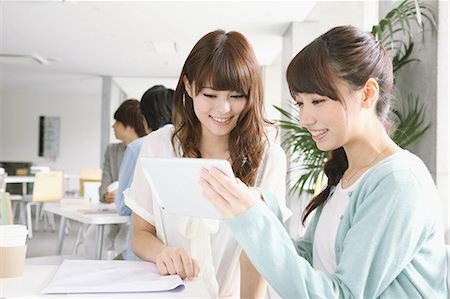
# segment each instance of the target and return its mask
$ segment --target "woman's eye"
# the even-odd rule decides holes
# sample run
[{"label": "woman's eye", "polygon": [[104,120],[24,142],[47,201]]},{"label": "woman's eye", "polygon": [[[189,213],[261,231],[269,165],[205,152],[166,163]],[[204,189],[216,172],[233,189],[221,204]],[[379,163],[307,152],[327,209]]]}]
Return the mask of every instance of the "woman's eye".
[{"label": "woman's eye", "polygon": [[204,96],[210,98],[215,98],[215,95],[206,93],[203,93]]},{"label": "woman's eye", "polygon": [[301,102],[295,102],[295,105],[298,107],[300,107],[304,104]]},{"label": "woman's eye", "polygon": [[238,99],[244,98],[246,96],[242,95],[231,95],[231,98]]},{"label": "woman's eye", "polygon": [[325,101],[321,99],[318,100],[314,100],[311,102],[315,105],[319,104]]}]

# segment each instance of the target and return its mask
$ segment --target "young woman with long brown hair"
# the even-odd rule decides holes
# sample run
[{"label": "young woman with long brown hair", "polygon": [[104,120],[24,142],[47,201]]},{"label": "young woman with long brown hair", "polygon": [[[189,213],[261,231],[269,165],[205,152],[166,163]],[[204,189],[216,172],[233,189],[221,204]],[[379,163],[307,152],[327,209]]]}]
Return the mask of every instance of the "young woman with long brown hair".
[{"label": "young woman with long brown hair", "polygon": [[429,172],[423,162],[415,155],[398,147],[390,138],[386,128],[391,127],[389,123],[390,96],[393,85],[393,74],[391,60],[382,45],[370,34],[351,26],[339,26],[317,38],[296,55],[287,69],[287,80],[291,93],[299,107],[299,123],[308,129],[318,148],[332,153],[324,168],[328,180],[326,188],[307,205],[302,220],[315,211],[304,237],[293,242],[274,215],[250,196],[246,186],[224,175],[216,169],[202,171],[201,183],[208,198],[227,220],[228,226],[255,266],[283,298],[447,298],[446,278],[448,271],[444,241],[442,214],[436,188]]},{"label": "young woman with long brown hair", "polygon": [[[174,96],[173,117],[173,126],[166,126],[148,135],[140,153],[141,157],[180,157],[224,159],[229,161],[236,176],[249,186],[261,187],[268,190],[276,195],[276,201],[272,198],[264,199],[268,205],[277,207],[274,212],[281,212],[285,220],[290,214],[284,203],[285,188],[285,154],[279,146],[269,142],[266,133],[268,123],[263,116],[263,98],[261,74],[254,52],[244,36],[237,32],[226,32],[219,30],[208,33],[200,39],[191,51],[184,64]],[[137,256],[144,260],[155,262],[162,274],[178,274],[185,278],[191,279],[199,273],[212,297],[262,297],[265,291],[265,283],[224,225],[218,221],[179,216],[163,213],[156,200],[152,200],[152,191],[145,180],[142,169],[138,164],[126,201],[127,205],[133,210],[133,231],[132,246]]]}]

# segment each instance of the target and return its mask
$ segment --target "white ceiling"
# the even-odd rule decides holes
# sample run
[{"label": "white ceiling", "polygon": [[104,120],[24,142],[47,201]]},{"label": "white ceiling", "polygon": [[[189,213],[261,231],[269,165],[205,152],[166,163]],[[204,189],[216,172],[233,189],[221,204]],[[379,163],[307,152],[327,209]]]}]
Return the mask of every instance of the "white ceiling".
[{"label": "white ceiling", "polygon": [[[242,32],[251,41],[261,65],[271,64],[280,52],[282,44],[282,36],[290,23],[303,21],[314,6],[316,1],[228,1],[221,2],[209,1],[122,1],[118,2],[106,1],[89,2],[85,1],[0,1],[0,22],[1,26],[0,53],[7,54],[36,54],[56,61],[47,65],[30,65],[0,64],[1,82],[3,90],[46,89],[50,83],[54,90],[69,88],[97,93],[101,92],[99,76],[128,77],[177,77],[186,56],[197,40],[206,33],[215,29],[236,30]],[[151,41],[176,42],[180,49],[178,53],[155,53]]]}]

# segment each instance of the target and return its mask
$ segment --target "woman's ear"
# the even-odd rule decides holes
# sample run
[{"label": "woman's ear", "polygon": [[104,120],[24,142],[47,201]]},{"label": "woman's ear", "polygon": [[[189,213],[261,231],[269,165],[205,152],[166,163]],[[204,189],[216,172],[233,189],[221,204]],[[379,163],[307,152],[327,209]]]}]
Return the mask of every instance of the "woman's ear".
[{"label": "woman's ear", "polygon": [[186,75],[183,75],[183,81],[185,88],[186,92],[188,93],[189,97],[193,98],[192,93],[192,87]]},{"label": "woman's ear", "polygon": [[362,103],[364,108],[369,108],[376,104],[377,98],[378,100],[379,91],[379,87],[378,83],[375,79],[371,78],[369,78],[364,86],[363,90],[364,96],[363,101]]}]

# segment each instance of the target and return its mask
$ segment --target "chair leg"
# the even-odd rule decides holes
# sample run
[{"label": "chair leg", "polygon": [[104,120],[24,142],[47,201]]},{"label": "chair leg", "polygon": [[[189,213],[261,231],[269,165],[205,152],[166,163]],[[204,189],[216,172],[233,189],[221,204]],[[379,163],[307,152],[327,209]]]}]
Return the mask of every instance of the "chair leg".
[{"label": "chair leg", "polygon": [[26,207],[27,219],[27,220],[28,238],[31,239],[32,237],[32,226],[31,209],[31,203],[27,203]]},{"label": "chair leg", "polygon": [[12,201],[11,203],[12,209],[12,215],[13,223],[15,223],[15,219],[16,211],[17,202],[16,201]]},{"label": "chair leg", "polygon": [[64,235],[69,235],[71,226],[71,224],[69,220],[67,220],[67,221],[64,232],[66,234]]},{"label": "chair leg", "polygon": [[22,224],[26,224],[27,222],[26,211],[26,207],[27,203],[21,202],[20,201],[19,212],[19,223]]},{"label": "chair leg", "polygon": [[41,217],[41,204],[39,203],[34,206],[36,206],[35,215],[35,227],[36,231],[38,231],[40,227],[39,222],[39,221]]},{"label": "chair leg", "polygon": [[83,244],[84,242],[84,240],[82,238],[83,232],[86,225],[87,224],[82,224],[79,228],[77,235],[77,237],[73,247],[72,253],[73,255],[77,255],[78,253],[79,246]]},{"label": "chair leg", "polygon": [[46,212],[47,219],[50,226],[52,230],[53,233],[56,229],[55,227],[55,223],[54,214],[53,213]]}]

